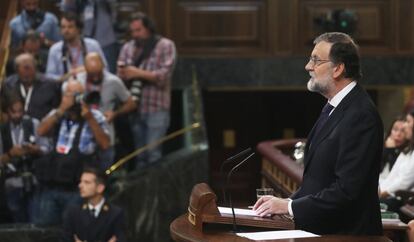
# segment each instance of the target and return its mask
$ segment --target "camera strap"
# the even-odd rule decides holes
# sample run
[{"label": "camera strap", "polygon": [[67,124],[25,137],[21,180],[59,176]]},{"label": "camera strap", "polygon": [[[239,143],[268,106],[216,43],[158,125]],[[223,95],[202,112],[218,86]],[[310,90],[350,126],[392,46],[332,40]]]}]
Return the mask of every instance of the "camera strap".
[{"label": "camera strap", "polygon": [[[74,62],[73,58],[71,54],[67,44],[66,41],[63,41],[62,52],[62,61],[64,73],[65,74],[69,72],[70,68]],[[81,43],[80,53],[81,55],[84,60],[87,53],[87,50],[85,42],[83,38],[81,37],[80,39]],[[80,55],[76,56],[76,61],[78,61],[79,56]]]},{"label": "camera strap", "polygon": [[[136,57],[134,60],[134,66],[139,67],[145,59],[149,58],[149,57],[155,48],[158,42],[161,38],[159,35],[152,35],[149,39],[144,42],[141,52]],[[138,48],[137,45],[136,48]]]},{"label": "camera strap", "polygon": [[25,15],[26,16],[22,17],[22,25],[25,30],[26,34],[28,30],[35,30],[43,23],[45,15],[45,11],[44,13],[43,11],[38,9],[33,15],[29,15],[25,10]]}]

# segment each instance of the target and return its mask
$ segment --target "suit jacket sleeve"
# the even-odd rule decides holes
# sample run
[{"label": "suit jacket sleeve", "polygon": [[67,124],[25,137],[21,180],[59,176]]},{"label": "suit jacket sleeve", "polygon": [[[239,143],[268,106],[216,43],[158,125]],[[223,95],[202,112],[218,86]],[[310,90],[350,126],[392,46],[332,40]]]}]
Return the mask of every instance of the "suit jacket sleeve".
[{"label": "suit jacket sleeve", "polygon": [[126,236],[126,221],[125,214],[123,210],[119,210],[121,211],[117,214],[114,225],[115,225],[114,230],[114,235],[116,236],[117,240],[117,242],[125,242],[127,241]]},{"label": "suit jacket sleeve", "polygon": [[75,220],[75,216],[76,210],[75,212],[75,207],[71,206],[66,209],[63,215],[63,230],[62,241],[67,242],[73,242],[74,240]]},{"label": "suit jacket sleeve", "polygon": [[[333,131],[338,133],[333,134],[334,145],[338,147],[336,154],[318,154],[318,156],[322,155],[328,162],[333,162],[334,180],[331,184],[318,192],[314,193],[295,199],[293,195],[292,208],[296,225],[300,226],[310,222],[309,220],[318,221],[327,221],[333,219],[344,211],[352,210],[352,206],[360,198],[365,186],[372,186],[372,182],[378,181],[379,163],[381,161],[376,159],[381,151],[382,143],[378,149],[378,141],[382,142],[382,125],[377,114],[375,113],[374,108],[358,107],[350,108]],[[331,137],[327,137],[320,145],[327,145],[327,143]],[[376,174],[376,178],[372,177]],[[316,150],[315,157],[318,150]]]}]

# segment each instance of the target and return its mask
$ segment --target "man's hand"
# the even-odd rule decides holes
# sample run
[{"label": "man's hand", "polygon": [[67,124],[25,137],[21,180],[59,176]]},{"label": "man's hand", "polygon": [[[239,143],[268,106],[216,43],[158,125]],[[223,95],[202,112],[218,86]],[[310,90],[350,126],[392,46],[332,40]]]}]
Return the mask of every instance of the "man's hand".
[{"label": "man's hand", "polygon": [[287,214],[289,213],[288,209],[288,205],[289,201],[285,199],[278,198],[273,196],[262,196],[256,203],[253,208],[257,215],[264,217],[273,214]]},{"label": "man's hand", "polygon": [[85,120],[89,120],[87,119],[93,118],[93,115],[89,108],[89,106],[83,101],[81,101],[81,115]]},{"label": "man's hand", "polygon": [[74,238],[74,242],[82,242],[77,236],[75,233]]},{"label": "man's hand", "polygon": [[66,92],[62,94],[62,97],[60,105],[58,109],[61,113],[62,114],[66,112],[69,108],[73,106],[75,101],[74,96],[72,93],[68,93]]},{"label": "man's hand", "polygon": [[116,236],[114,234],[110,239],[110,240],[107,241],[109,242],[116,242],[117,240]]},{"label": "man's hand", "polygon": [[20,145],[16,145],[12,147],[9,151],[10,152],[8,152],[11,157],[20,157],[25,155],[26,154],[26,150],[21,146]]},{"label": "man's hand", "polygon": [[107,110],[104,114],[104,116],[105,116],[108,123],[111,123],[114,119],[116,116],[114,112],[110,110],[108,112]]},{"label": "man's hand", "polygon": [[38,146],[34,144],[25,144],[27,145],[23,145],[25,146],[23,147],[28,154],[33,154],[31,155],[39,153],[39,146]]},{"label": "man's hand", "polygon": [[128,80],[136,78],[141,78],[142,69],[132,66],[127,66],[123,68],[118,68],[120,69],[120,73],[123,78]]}]

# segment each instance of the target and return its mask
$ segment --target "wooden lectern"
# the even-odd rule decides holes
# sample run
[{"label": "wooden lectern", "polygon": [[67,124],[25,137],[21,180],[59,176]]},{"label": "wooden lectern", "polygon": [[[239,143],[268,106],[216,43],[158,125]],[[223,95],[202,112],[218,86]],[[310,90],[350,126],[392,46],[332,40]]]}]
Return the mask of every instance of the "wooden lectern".
[{"label": "wooden lectern", "polygon": [[[200,183],[195,185],[192,190],[188,208],[188,221],[193,225],[196,230],[201,232],[205,223],[226,224],[233,224],[233,218],[231,214],[220,214],[216,204],[217,197],[208,185],[204,183]],[[287,216],[280,215],[276,215],[270,218],[255,217],[244,215],[236,215],[236,221],[237,225],[266,228],[279,229],[294,229],[294,223],[292,219]]]}]

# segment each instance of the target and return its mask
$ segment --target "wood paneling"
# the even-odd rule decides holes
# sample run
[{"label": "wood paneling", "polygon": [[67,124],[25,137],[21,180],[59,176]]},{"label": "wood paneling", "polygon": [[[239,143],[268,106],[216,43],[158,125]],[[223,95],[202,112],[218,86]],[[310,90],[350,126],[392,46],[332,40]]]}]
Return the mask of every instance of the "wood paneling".
[{"label": "wood paneling", "polygon": [[414,22],[413,24],[414,0],[398,0],[397,3],[396,19],[397,17],[396,27],[398,30],[397,40],[398,52],[403,53],[407,51],[412,53],[414,48]]},{"label": "wood paneling", "polygon": [[235,54],[246,53],[253,55],[266,53],[267,49],[267,34],[266,28],[267,24],[266,17],[266,1],[263,0],[259,1],[173,1],[172,19],[177,20],[172,24],[174,30],[173,35],[175,41],[179,49],[184,53],[190,54],[199,53]]},{"label": "wood paneling", "polygon": [[354,11],[358,18],[357,29],[353,35],[359,44],[364,56],[375,55],[414,55],[414,0],[267,0],[118,0],[115,9],[118,13],[118,22],[126,21],[131,14],[137,11],[144,11],[154,19],[158,30],[161,34],[174,40],[181,56],[211,56],[234,57],[245,56],[249,57],[268,56],[308,55],[312,47],[312,40],[323,31],[314,24],[314,18],[326,16],[332,10],[345,9]]},{"label": "wood paneling", "polygon": [[315,25],[314,18],[323,17],[333,10],[346,9],[354,11],[358,18],[356,31],[353,36],[359,44],[364,55],[412,54],[414,50],[414,38],[413,34],[414,24],[411,14],[414,10],[413,0],[292,0],[222,1],[216,0],[200,1],[178,0],[167,0],[164,11],[169,13],[169,17],[163,21],[167,26],[163,28],[168,31],[167,35],[174,39],[178,47],[180,54],[194,56],[276,56],[296,54],[303,55],[308,53],[312,47],[312,40],[323,31]]},{"label": "wood paneling", "polygon": [[392,14],[393,5],[391,0],[360,1],[358,0],[338,1],[324,0],[302,0],[299,4],[299,10],[298,15],[299,19],[297,47],[302,50],[309,49],[312,44],[312,40],[318,35],[324,32],[316,25],[314,20],[318,18],[325,18],[332,10],[347,9],[354,11],[358,19],[356,30],[353,36],[364,51],[381,51],[385,53],[395,51],[395,33],[393,13]]}]

